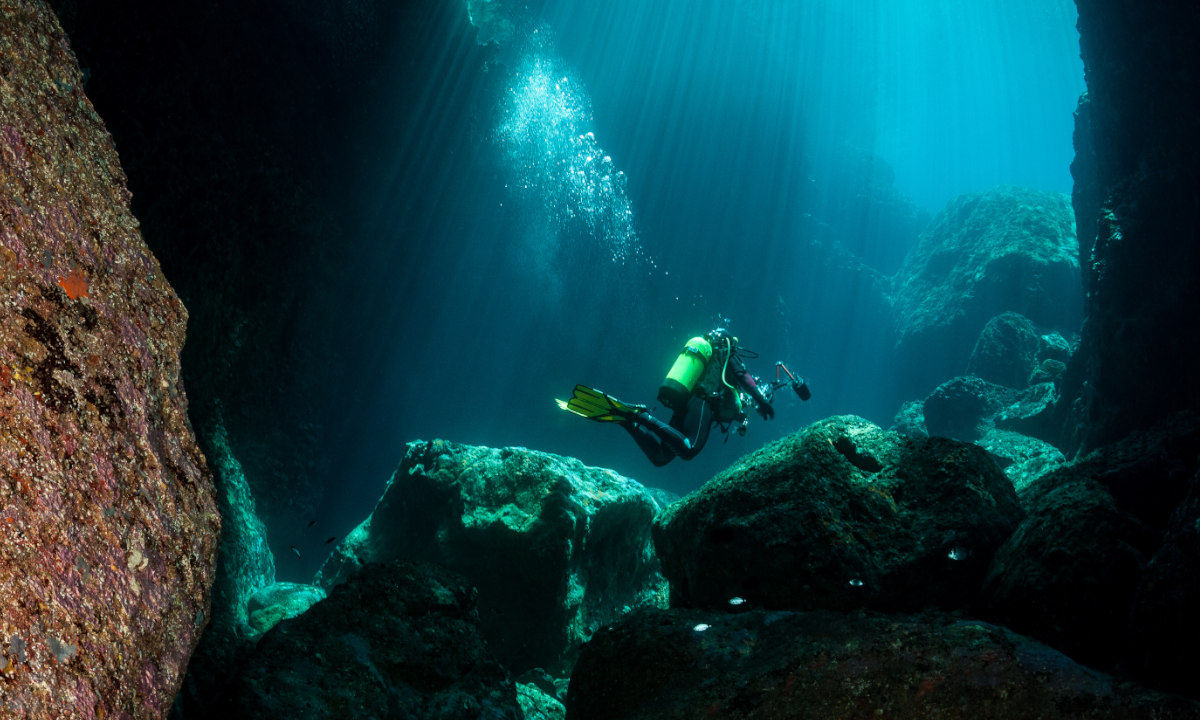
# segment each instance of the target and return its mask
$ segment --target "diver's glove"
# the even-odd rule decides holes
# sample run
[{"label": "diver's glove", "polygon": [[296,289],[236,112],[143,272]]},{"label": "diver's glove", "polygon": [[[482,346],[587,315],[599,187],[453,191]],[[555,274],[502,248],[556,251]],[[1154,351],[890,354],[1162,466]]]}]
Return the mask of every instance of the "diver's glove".
[{"label": "diver's glove", "polygon": [[764,420],[772,419],[774,415],[773,407],[768,402],[759,402],[756,406],[757,411]]}]

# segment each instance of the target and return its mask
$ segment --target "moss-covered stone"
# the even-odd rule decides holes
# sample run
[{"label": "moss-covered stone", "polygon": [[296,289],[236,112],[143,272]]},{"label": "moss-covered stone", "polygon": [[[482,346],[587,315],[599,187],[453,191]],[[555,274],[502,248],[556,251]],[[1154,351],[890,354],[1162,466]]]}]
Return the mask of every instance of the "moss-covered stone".
[{"label": "moss-covered stone", "polygon": [[262,635],[283,620],[295,617],[303,613],[310,607],[326,597],[326,592],[321,588],[312,585],[284,582],[277,582],[260,589],[248,600],[245,610],[249,627],[256,636]]},{"label": "moss-covered stone", "polygon": [[558,673],[569,667],[578,646],[597,629],[630,608],[645,604],[665,604],[665,587],[650,545],[650,522],[660,508],[654,498],[638,483],[605,469],[587,467],[577,460],[520,448],[494,449],[435,440],[413,442],[370,517],[341,542],[318,574],[316,584],[329,588],[352,576],[363,564],[398,559],[418,559],[438,562],[466,575],[479,589],[481,624],[485,636],[503,662],[516,674],[537,666]]},{"label": "moss-covered stone", "polygon": [[1044,441],[1011,431],[990,428],[975,442],[992,454],[1018,494],[1041,476],[1065,463],[1065,458],[1061,451]]},{"label": "moss-covered stone", "polygon": [[672,606],[730,607],[731,601],[776,608],[857,607],[913,608],[927,605],[960,606],[971,598],[995,550],[1014,528],[1021,512],[1011,485],[982,448],[948,439],[903,437],[850,415],[823,420],[745,457],[663,513],[654,525],[654,542],[671,585]]}]

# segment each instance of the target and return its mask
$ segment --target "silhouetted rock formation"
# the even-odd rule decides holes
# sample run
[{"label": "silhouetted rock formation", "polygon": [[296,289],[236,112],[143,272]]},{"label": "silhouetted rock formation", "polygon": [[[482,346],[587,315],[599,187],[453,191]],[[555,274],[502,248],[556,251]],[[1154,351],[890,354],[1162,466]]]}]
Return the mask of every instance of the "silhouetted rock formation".
[{"label": "silhouetted rock formation", "polygon": [[1200,199],[1200,150],[1195,113],[1181,109],[1180,100],[1194,95],[1200,64],[1194,36],[1200,24],[1200,6],[1190,0],[1138,3],[1121,0],[1078,0],[1080,39],[1088,90],[1077,111],[1073,202],[1078,222],[1087,316],[1065,398],[1072,415],[1068,431],[1073,445],[1091,449],[1116,440],[1132,430],[1146,428],[1177,411],[1200,405],[1200,373],[1196,373],[1196,358],[1200,356],[1200,335],[1192,331],[1200,301]]},{"label": "silhouetted rock formation", "polygon": [[995,617],[1084,661],[1138,671],[1148,683],[1196,695],[1195,674],[1199,664],[1190,649],[1200,642],[1200,625],[1194,616],[1200,593],[1195,571],[1200,561],[1196,540],[1198,515],[1195,488],[1200,462],[1200,419],[1190,414],[1098,450],[1072,464],[1051,471],[1019,494],[1028,513],[1013,535],[996,554],[982,594],[982,603]]},{"label": "silhouetted rock formation", "polygon": [[500,659],[515,674],[538,666],[557,673],[569,668],[579,645],[597,629],[634,605],[665,604],[665,587],[650,545],[650,523],[660,507],[642,486],[609,470],[584,466],[579,460],[518,448],[492,449],[434,440],[412,442],[371,516],[340,544],[318,574],[317,583],[330,588],[354,575],[363,564],[397,559],[434,561],[464,574],[478,589],[482,631]]},{"label": "silhouetted rock formation", "polygon": [[978,439],[988,428],[996,414],[1019,398],[1021,394],[1009,388],[971,376],[959,376],[940,384],[922,403],[925,426],[929,435],[955,438],[969,442]]},{"label": "silhouetted rock formation", "polygon": [[160,719],[170,705],[206,618],[220,523],[211,478],[191,431],[179,372],[187,314],[139,232],[113,142],[84,93],[82,75],[58,23],[44,3],[7,0],[0,4],[0,323],[0,619],[0,717],[33,720],[85,717]]},{"label": "silhouetted rock formation", "polygon": [[228,693],[224,717],[242,720],[276,720],[280,718],[423,718],[442,720],[520,720],[522,716],[512,680],[490,652],[479,631],[475,591],[462,577],[433,565],[400,563],[367,566],[295,619],[281,623],[265,635],[245,662]]},{"label": "silhouetted rock formation", "polygon": [[1077,720],[1178,720],[1200,718],[1200,707],[1195,702],[1150,691],[1082,667],[1055,650],[997,626],[940,613],[905,616],[864,613],[760,611],[729,615],[697,610],[646,610],[638,611],[598,633],[582,652],[571,682],[567,706],[570,720],[659,720],[691,718],[824,720],[842,718],[1025,720],[1068,717]]},{"label": "silhouetted rock formation", "polygon": [[912,398],[946,379],[964,373],[977,337],[991,318],[1006,311],[1018,312],[1040,327],[1072,333],[1080,326],[1082,301],[1076,240],[1070,206],[1061,194],[1007,187],[956,198],[933,220],[895,278],[898,368],[902,386]]},{"label": "silhouetted rock formation", "polygon": [[860,418],[845,416],[824,420],[749,455],[670,508],[654,524],[655,545],[671,587],[671,605],[722,608],[741,601],[772,608],[834,608],[863,607],[910,609],[933,605],[961,608],[972,597],[993,553],[1014,529],[1021,514],[1013,489],[984,449],[945,438],[915,438],[887,432]]}]

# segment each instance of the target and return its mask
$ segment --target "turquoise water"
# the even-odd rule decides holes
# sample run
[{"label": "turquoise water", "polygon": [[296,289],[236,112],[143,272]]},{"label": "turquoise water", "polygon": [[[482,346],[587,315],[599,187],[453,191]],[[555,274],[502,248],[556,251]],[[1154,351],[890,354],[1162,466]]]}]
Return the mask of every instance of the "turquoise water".
[{"label": "turquoise water", "polygon": [[[611,467],[646,484],[687,492],[745,453],[824,416],[855,412],[887,427],[901,401],[919,396],[895,385],[883,294],[925,221],[955,195],[1011,184],[1070,193],[1072,112],[1084,87],[1073,4],[1068,0],[1004,2],[669,2],[548,0],[539,5],[476,4],[474,28],[463,4],[447,3],[423,21],[397,62],[394,140],[373,159],[386,181],[374,183],[364,202],[375,219],[349,292],[371,310],[349,326],[381,348],[352,366],[369,389],[349,400],[343,440],[332,445],[344,474],[329,502],[350,524],[371,506],[406,440],[437,437],[492,446],[517,445],[579,457],[589,464]],[[809,379],[814,399],[781,398],[774,421],[754,420],[745,438],[715,435],[699,458],[654,469],[623,432],[568,416],[554,406],[578,381],[653,407],[656,389],[685,340],[712,327],[720,318],[761,358],[748,369],[771,378],[778,359]],[[842,252],[878,272],[876,286],[836,270]]]}]

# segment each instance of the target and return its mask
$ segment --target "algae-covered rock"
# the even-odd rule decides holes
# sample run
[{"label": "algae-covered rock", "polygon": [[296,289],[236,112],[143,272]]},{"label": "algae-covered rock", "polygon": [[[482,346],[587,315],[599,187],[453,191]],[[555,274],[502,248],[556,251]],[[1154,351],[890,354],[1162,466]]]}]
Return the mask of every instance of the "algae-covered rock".
[{"label": "algae-covered rock", "polygon": [[564,720],[566,711],[563,703],[556,697],[546,692],[536,684],[517,683],[516,687],[518,700],[523,716],[523,720]]},{"label": "algae-covered rock", "polygon": [[627,609],[641,604],[665,604],[665,587],[650,545],[650,522],[660,508],[644,487],[609,470],[588,467],[574,459],[518,448],[493,449],[435,440],[412,442],[371,516],[342,542],[319,572],[315,583],[328,589],[353,575],[363,564],[398,559],[417,559],[438,562],[465,575],[478,589],[482,631],[498,656],[515,674],[537,666],[556,672],[568,666],[577,647],[597,628]]},{"label": "algae-covered rock", "polygon": [[1007,311],[1019,313],[1041,328],[1074,332],[1081,322],[1083,300],[1073,216],[1067,196],[1007,186],[984,193],[964,195],[952,200],[928,227],[894,279],[900,373],[907,391],[914,395],[964,371],[978,335],[990,319]]},{"label": "algae-covered rock", "polygon": [[1007,537],[1022,514],[1012,487],[983,448],[947,439],[903,437],[851,415],[820,421],[747,456],[670,508],[655,522],[653,538],[671,587],[672,606],[729,607],[731,600],[775,608],[858,607],[911,608],[929,605],[960,606],[970,598],[988,565],[992,553]]},{"label": "algae-covered rock", "polygon": [[1189,700],[1152,691],[1081,666],[1056,650],[995,625],[935,612],[914,616],[866,613],[759,611],[728,615],[697,610],[645,610],[637,611],[598,633],[583,649],[572,679],[567,704],[570,720],[671,720],[717,718],[732,720],[811,720],[885,718],[892,720],[1049,720],[1191,720],[1200,717],[1200,706]]},{"label": "algae-covered rock", "polygon": [[918,436],[929,436],[924,417],[923,401],[905,401],[895,416],[891,430],[905,435]]},{"label": "algae-covered rock", "polygon": [[209,459],[218,492],[218,508],[222,517],[221,540],[218,548],[216,574],[212,589],[211,619],[190,660],[182,688],[175,700],[175,717],[186,717],[200,713],[225,686],[231,673],[236,672],[238,659],[261,633],[250,621],[247,605],[255,593],[275,582],[276,570],[273,556],[267,541],[266,527],[257,516],[255,501],[241,464],[230,446],[219,411],[214,417],[213,426],[207,429]]},{"label": "algae-covered rock", "polygon": [[326,597],[325,590],[316,586],[287,582],[276,582],[261,589],[250,597],[246,605],[247,623],[255,635],[262,635],[283,620],[295,617],[303,613],[310,607]]},{"label": "algae-covered rock", "polygon": [[462,577],[432,564],[397,563],[367,566],[295,619],[283,622],[265,634],[243,664],[239,675],[228,690],[226,715],[245,720],[275,720],[279,718],[418,718],[425,720],[520,720],[521,715],[513,682],[488,649],[480,633],[475,605],[476,593]]},{"label": "algae-covered rock", "polygon": [[[1057,383],[1048,381],[1032,384],[1015,397],[1006,397],[1007,404],[996,412],[991,419],[991,424],[998,429],[1013,430],[1029,436],[1052,442],[1057,440],[1060,435],[1055,413],[1060,401],[1060,392]],[[1047,359],[1046,363],[1056,362]]]},{"label": "algae-covered rock", "polygon": [[1012,431],[989,428],[975,442],[994,456],[1003,471],[1012,483],[1019,497],[1022,491],[1041,476],[1065,463],[1065,458],[1061,451],[1047,442]]},{"label": "algae-covered rock", "polygon": [[996,316],[987,322],[977,339],[967,366],[967,374],[979,377],[986,381],[1018,389],[1025,387],[1035,366],[1041,339],[1032,322],[1018,313],[1007,312]]}]

